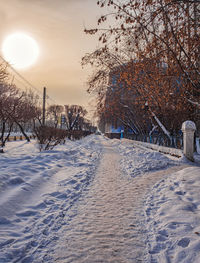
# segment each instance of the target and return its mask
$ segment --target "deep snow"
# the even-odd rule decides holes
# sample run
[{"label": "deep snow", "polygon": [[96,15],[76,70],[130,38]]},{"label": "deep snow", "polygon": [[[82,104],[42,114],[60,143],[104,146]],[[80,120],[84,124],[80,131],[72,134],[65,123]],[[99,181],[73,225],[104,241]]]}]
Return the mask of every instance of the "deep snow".
[{"label": "deep snow", "polygon": [[158,182],[147,196],[145,207],[148,235],[149,262],[153,262],[196,263],[200,263],[200,181],[200,167],[189,167],[170,175]]},{"label": "deep snow", "polygon": [[176,165],[180,165],[180,163],[179,159],[168,155],[162,154],[159,152],[155,151],[142,147],[134,147],[132,141],[130,140],[123,139],[121,143],[119,145],[119,150],[122,156],[121,164],[122,168],[126,173],[132,177],[136,177],[142,175],[146,172],[155,171],[161,169],[165,169],[171,166]]},{"label": "deep snow", "polygon": [[[1,168],[0,173],[0,180],[1,184],[0,191],[0,262],[41,262],[45,257],[47,246],[53,246],[54,242],[58,239],[57,231],[70,221],[73,216],[70,212],[70,209],[90,183],[94,176],[94,170],[101,151],[101,145],[99,137],[90,136],[79,141],[73,142],[67,141],[66,145],[57,146],[54,151],[45,151],[40,153],[34,143],[16,142],[11,142],[7,144],[6,153],[1,155],[0,164]],[[67,219],[63,220],[66,214]]]},{"label": "deep snow", "polygon": [[[141,220],[146,236],[147,256],[144,262],[171,262],[198,263],[200,256],[200,167],[185,162],[184,158],[180,159],[172,157],[150,150],[134,148],[129,140],[112,140],[99,136],[92,135],[75,142],[67,141],[66,145],[57,146],[53,151],[39,152],[34,142],[29,143],[23,142],[8,142],[4,153],[0,157],[0,259],[1,263],[10,262],[33,263],[47,262],[48,254],[51,248],[58,244],[61,238],[62,230],[72,222],[77,216],[73,209],[86,190],[90,188],[93,181],[102,151],[102,142],[107,144],[117,149],[121,156],[121,166],[124,176],[136,183],[138,179],[148,176],[147,180],[151,180],[151,173],[171,167],[171,173],[167,174],[146,193],[144,200],[143,213],[146,217]],[[173,172],[173,168],[184,164],[190,166],[178,172]],[[145,193],[146,189],[140,189]]]},{"label": "deep snow", "polygon": [[[195,155],[196,163],[192,163],[183,158],[176,158],[164,155],[154,151],[146,149],[133,148],[130,140],[123,140],[119,147],[123,157],[121,162],[124,170],[128,174],[133,177],[140,176],[147,176],[143,172],[148,171],[156,172],[157,169],[183,165],[188,167],[177,172],[163,173],[163,178],[156,183],[150,191],[146,193],[144,200],[144,210],[146,234],[147,254],[147,258],[145,262],[158,263],[200,263],[200,164],[200,155]],[[148,175],[148,181],[152,177]]]}]

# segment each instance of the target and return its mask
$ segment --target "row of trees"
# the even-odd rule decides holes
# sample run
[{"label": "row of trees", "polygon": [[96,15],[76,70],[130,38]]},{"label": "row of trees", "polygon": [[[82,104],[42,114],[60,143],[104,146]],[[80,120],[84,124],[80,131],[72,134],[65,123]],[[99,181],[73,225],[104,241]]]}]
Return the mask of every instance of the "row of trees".
[{"label": "row of trees", "polygon": [[14,130],[19,130],[29,142],[30,140],[26,132],[26,130],[32,129],[33,130],[37,121],[40,122],[41,116],[41,111],[39,105],[39,98],[31,91],[22,91],[18,89],[15,85],[9,82],[9,77],[3,64],[0,67],[0,128],[0,135],[1,147],[5,147],[5,142],[9,139],[10,133]]},{"label": "row of trees", "polygon": [[47,112],[48,124],[53,127],[58,128],[59,126],[65,128],[69,131],[76,130],[85,130],[92,131],[96,128],[92,126],[92,125],[90,121],[86,119],[87,112],[85,108],[79,105],[64,105],[66,106],[58,105],[52,105],[48,107]]},{"label": "row of trees", "polygon": [[[23,91],[17,88],[17,86],[10,82],[10,77],[6,70],[6,66],[2,63],[0,66],[0,148],[4,147],[6,142],[9,138],[11,132],[19,132],[23,134],[27,141],[30,141],[29,134],[35,132],[38,136],[40,133],[37,127],[42,127],[42,112],[41,102],[39,96],[31,90]],[[67,105],[63,106],[59,105],[51,105],[47,108],[46,115],[46,126],[54,128],[51,130],[56,134],[55,139],[61,135],[63,140],[64,133],[60,131],[55,131],[61,128],[68,131],[77,130],[85,130],[93,132],[95,129],[89,121],[85,117],[87,112],[82,106],[74,105]],[[51,132],[48,128],[46,133]],[[43,132],[46,128],[42,128]]]},{"label": "row of trees", "polygon": [[98,27],[93,29],[86,29],[85,32],[89,34],[99,34],[99,40],[102,44],[102,47],[89,54],[86,54],[82,61],[83,65],[91,64],[94,69],[93,73],[88,81],[89,87],[88,91],[96,95],[97,103],[96,113],[101,123],[116,119],[137,133],[144,133],[152,131],[155,127],[168,136],[173,133],[177,133],[180,128],[183,121],[187,119],[194,120],[199,126],[200,114],[200,41],[199,35],[200,31],[200,5],[199,1],[164,0],[100,0],[96,2],[100,7],[110,11],[101,16],[98,21]]}]

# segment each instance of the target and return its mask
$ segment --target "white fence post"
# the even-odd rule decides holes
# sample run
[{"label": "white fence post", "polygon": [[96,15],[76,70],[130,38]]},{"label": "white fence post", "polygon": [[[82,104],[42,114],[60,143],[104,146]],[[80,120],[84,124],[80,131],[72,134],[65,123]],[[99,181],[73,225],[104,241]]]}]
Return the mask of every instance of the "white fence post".
[{"label": "white fence post", "polygon": [[196,126],[194,122],[190,121],[186,121],[182,124],[183,140],[184,154],[188,160],[189,159],[190,161],[194,161],[193,152],[194,154],[194,134],[196,130]]}]

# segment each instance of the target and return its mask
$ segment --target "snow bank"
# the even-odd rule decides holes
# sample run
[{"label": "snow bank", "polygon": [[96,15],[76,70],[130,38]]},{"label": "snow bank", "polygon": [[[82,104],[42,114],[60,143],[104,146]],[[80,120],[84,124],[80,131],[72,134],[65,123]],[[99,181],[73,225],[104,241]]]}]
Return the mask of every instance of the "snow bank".
[{"label": "snow bank", "polygon": [[162,180],[154,186],[152,190],[148,195],[145,204],[145,208],[147,224],[148,237],[147,241],[149,253],[149,262],[165,262],[182,263],[180,262],[189,263],[200,263],[200,196],[199,192],[200,188],[200,167],[188,167]]},{"label": "snow bank", "polygon": [[160,169],[163,169],[173,165],[177,165],[180,163],[177,158],[173,158],[159,152],[143,148],[134,147],[134,143],[131,140],[123,139],[119,145],[119,150],[122,156],[122,158],[121,165],[123,170],[128,174],[133,177],[140,175],[141,175],[146,172],[153,171]]},{"label": "snow bank", "polygon": [[51,151],[46,151],[39,153],[37,147],[33,142],[29,143],[21,142],[8,142],[6,148],[6,153],[1,155],[0,164],[0,245],[0,263],[10,262],[44,262],[49,250],[59,238],[58,230],[70,222],[75,215],[72,208],[75,203],[87,188],[93,179],[94,173],[101,151],[101,136],[89,136],[79,141],[67,141],[65,145],[60,145]]},{"label": "snow bank", "polygon": [[162,146],[156,144],[144,142],[138,141],[133,140],[132,144],[136,146],[144,148],[148,148],[165,154],[169,154],[173,156],[180,157],[184,156],[183,155],[183,151],[179,149],[173,148]]},{"label": "snow bank", "polygon": [[[163,169],[171,166],[184,164],[190,166],[178,172],[168,175],[164,175],[162,180],[157,183],[145,198],[144,205],[144,212],[146,219],[144,223],[146,228],[147,244],[147,263],[167,263],[171,262],[176,263],[200,263],[200,193],[200,168],[195,166],[185,158],[176,158],[149,149],[134,147],[130,140],[122,140],[119,146],[120,153],[123,157],[121,163],[125,173],[135,178],[137,183],[137,176],[141,176],[146,177],[145,172],[155,171]],[[200,160],[199,155],[195,154],[195,160],[197,164]],[[148,173],[148,180],[151,180],[151,173]]]}]

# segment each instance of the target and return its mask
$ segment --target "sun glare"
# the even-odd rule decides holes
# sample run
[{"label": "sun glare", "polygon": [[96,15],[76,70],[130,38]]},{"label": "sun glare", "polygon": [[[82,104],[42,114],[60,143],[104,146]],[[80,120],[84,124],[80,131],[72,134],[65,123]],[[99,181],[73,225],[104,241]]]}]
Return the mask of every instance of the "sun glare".
[{"label": "sun glare", "polygon": [[22,33],[14,33],[16,34],[12,34],[5,38],[3,42],[2,48],[2,52],[5,60],[12,66],[17,69],[24,69],[29,67],[34,64],[37,60],[39,55],[39,48],[37,43],[33,38],[26,34]]}]

